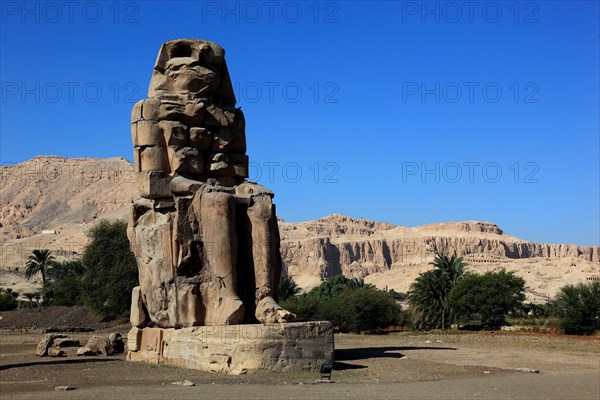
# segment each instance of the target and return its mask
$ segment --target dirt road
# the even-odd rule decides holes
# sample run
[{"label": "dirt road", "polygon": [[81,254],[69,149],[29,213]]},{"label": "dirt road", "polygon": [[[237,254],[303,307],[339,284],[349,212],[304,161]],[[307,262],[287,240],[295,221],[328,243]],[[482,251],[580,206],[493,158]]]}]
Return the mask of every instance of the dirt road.
[{"label": "dirt road", "polygon": [[[74,356],[75,349],[69,349],[69,356],[59,359],[34,357],[35,337],[4,333],[0,338],[0,394],[3,399],[161,399],[372,399],[600,399],[600,338],[577,338],[562,336],[492,333],[456,334],[424,334],[404,333],[376,336],[336,335],[336,363],[333,375],[334,383],[315,383],[318,373],[252,373],[236,376],[217,374],[167,367],[125,362],[123,356],[78,358]],[[171,382],[186,380],[196,383],[194,387],[174,386]],[[53,388],[63,385],[74,386],[75,390],[57,393]]]}]

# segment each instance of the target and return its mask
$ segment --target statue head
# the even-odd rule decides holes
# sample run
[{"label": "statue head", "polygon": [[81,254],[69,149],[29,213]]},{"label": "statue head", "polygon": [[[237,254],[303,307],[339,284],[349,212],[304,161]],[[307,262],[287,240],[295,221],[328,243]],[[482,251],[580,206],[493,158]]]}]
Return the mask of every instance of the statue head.
[{"label": "statue head", "polygon": [[191,101],[201,99],[208,99],[217,104],[224,106],[234,106],[236,101],[224,56],[225,52],[223,48],[217,44],[209,41],[194,39],[179,39],[165,42],[161,47],[155,65],[148,93],[150,98],[161,98],[174,100]]}]

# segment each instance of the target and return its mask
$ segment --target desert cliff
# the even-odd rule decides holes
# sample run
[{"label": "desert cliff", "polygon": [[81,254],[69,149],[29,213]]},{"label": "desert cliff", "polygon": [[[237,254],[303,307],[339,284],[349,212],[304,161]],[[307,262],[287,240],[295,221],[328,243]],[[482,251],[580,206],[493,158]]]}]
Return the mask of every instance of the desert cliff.
[{"label": "desert cliff", "polygon": [[[287,273],[293,276],[302,287],[311,288],[321,280],[339,273],[361,278],[380,287],[405,292],[419,273],[428,270],[435,253],[463,256],[472,270],[485,271],[503,268],[514,271],[526,279],[529,299],[541,301],[553,295],[561,285],[600,278],[600,248],[570,244],[548,244],[531,242],[511,236],[493,223],[473,221],[452,222],[409,227],[334,214],[314,221],[293,223],[280,222],[282,256]],[[0,286],[8,286],[20,291],[34,289],[40,282],[26,282],[22,275],[23,265],[32,248],[50,248],[60,258],[77,257],[87,242],[86,231],[99,219],[127,219],[130,204],[138,196],[132,164],[122,158],[96,159],[40,156],[23,163],[2,166],[0,176],[0,237],[2,241],[0,267]]]}]

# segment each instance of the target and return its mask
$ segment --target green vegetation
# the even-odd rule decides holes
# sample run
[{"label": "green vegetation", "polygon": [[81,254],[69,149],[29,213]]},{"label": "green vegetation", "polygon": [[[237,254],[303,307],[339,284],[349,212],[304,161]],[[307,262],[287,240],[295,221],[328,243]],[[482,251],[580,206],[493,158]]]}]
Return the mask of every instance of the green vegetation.
[{"label": "green vegetation", "polygon": [[138,283],[137,265],[134,255],[131,253],[127,236],[127,224],[122,221],[111,221],[102,220],[87,233],[91,240],[84,250],[81,260],[86,269],[83,278],[83,295],[84,303],[99,314],[107,318],[112,319],[128,314],[130,307],[132,290]]},{"label": "green vegetation", "polygon": [[41,292],[28,292],[23,294],[23,296],[27,299],[27,303],[25,303],[26,308],[31,308],[38,307],[39,305],[38,300],[41,296]]},{"label": "green vegetation", "polygon": [[465,263],[461,257],[454,256],[450,257],[438,255],[432,263],[434,269],[421,274],[410,287],[408,294],[408,302],[413,325],[416,329],[424,330],[441,328],[444,329],[448,327],[450,322],[447,302],[449,293],[452,289],[460,280],[464,274]]},{"label": "green vegetation", "polygon": [[514,273],[503,270],[497,272],[488,272],[482,275],[472,274],[465,275],[452,289],[448,297],[448,304],[455,321],[463,323],[477,321],[486,327],[497,328],[506,323],[506,318],[510,313],[514,313],[523,306],[525,283],[523,279],[514,275]]},{"label": "green vegetation", "polygon": [[[51,255],[51,251],[46,249],[35,249],[28,258],[26,263],[25,276],[28,280],[39,273],[41,275],[42,283],[42,287],[46,289],[46,275],[49,269],[56,265],[56,259]],[[43,289],[41,296],[42,304],[47,304],[47,297]]]},{"label": "green vegetation", "polygon": [[401,324],[406,321],[400,306],[385,292],[381,291],[357,278],[350,279],[339,274],[325,281],[307,293],[282,301],[281,305],[287,309],[295,313],[300,321],[319,320],[329,320],[342,332],[359,332]]},{"label": "green vegetation", "polygon": [[49,305],[64,306],[83,305],[83,279],[86,269],[80,260],[70,260],[56,263],[48,272],[47,284],[44,290],[50,298]]},{"label": "green vegetation", "polygon": [[570,334],[592,334],[600,330],[600,282],[581,283],[576,285],[567,285],[561,288],[554,303],[554,308],[555,314],[559,319],[564,332]]},{"label": "green vegetation", "polygon": [[[89,231],[90,243],[86,246],[81,260],[57,261],[48,249],[34,250],[28,259],[26,266],[26,277],[29,279],[38,273],[42,274],[43,290],[42,305],[66,306],[86,305],[105,318],[112,319],[125,315],[129,312],[132,288],[137,285],[138,280],[136,260],[130,250],[126,232],[127,224],[121,221],[101,221]],[[28,300],[27,307],[37,306],[37,293],[24,294]]]},{"label": "green vegetation", "polygon": [[291,298],[299,293],[301,289],[298,286],[294,280],[292,276],[281,276],[278,287],[277,298],[278,301],[284,301]]},{"label": "green vegetation", "polygon": [[[407,294],[380,290],[358,278],[349,279],[339,274],[323,282],[309,292],[299,295],[300,289],[292,277],[281,277],[278,289],[278,299],[283,307],[295,313],[300,321],[329,320],[342,332],[362,332],[394,325],[411,326],[420,330],[447,328],[451,322],[476,324],[489,328],[496,328],[507,323],[532,327],[561,327],[567,334],[593,334],[600,331],[600,281],[562,287],[555,300],[544,304],[524,304],[525,280],[504,270],[482,274],[465,273],[465,264],[461,257],[436,256],[432,270],[420,274]],[[138,284],[136,260],[130,250],[126,232],[126,223],[119,221],[101,221],[89,231],[90,243],[86,246],[81,260],[57,261],[48,249],[34,250],[27,260],[25,272],[27,279],[41,274],[43,286],[42,292],[30,292],[23,295],[27,300],[18,302],[19,294],[9,289],[0,289],[0,312],[22,307],[87,305],[108,320],[126,315],[130,307],[132,288]],[[405,312],[397,302],[407,299],[409,312]]]},{"label": "green vegetation", "polygon": [[13,291],[9,289],[0,288],[0,311],[8,311],[16,309],[18,305],[17,299],[18,293]]}]

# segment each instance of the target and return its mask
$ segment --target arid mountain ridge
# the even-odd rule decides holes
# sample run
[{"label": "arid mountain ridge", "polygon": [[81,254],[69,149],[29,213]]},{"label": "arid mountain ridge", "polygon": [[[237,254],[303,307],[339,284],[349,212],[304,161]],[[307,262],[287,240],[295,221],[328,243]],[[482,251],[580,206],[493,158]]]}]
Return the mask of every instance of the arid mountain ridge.
[{"label": "arid mountain ridge", "polygon": [[[405,292],[418,273],[429,269],[434,254],[461,255],[474,270],[483,271],[505,268],[525,277],[529,287],[528,297],[539,300],[551,296],[563,284],[595,279],[600,272],[600,248],[570,244],[548,244],[531,242],[508,235],[493,223],[472,221],[429,224],[412,228],[334,214],[314,221],[294,223],[280,222],[282,253],[286,270],[306,289],[316,285],[320,280],[341,273],[350,276],[363,277],[367,282]],[[0,180],[0,236],[3,245],[0,269],[6,271],[0,279],[0,286],[25,284],[15,269],[22,265],[33,248],[51,248],[60,257],[78,256],[87,241],[85,233],[98,219],[127,219],[130,204],[138,195],[132,165],[124,158],[68,158],[52,156],[39,156],[23,163],[1,167]]]}]

